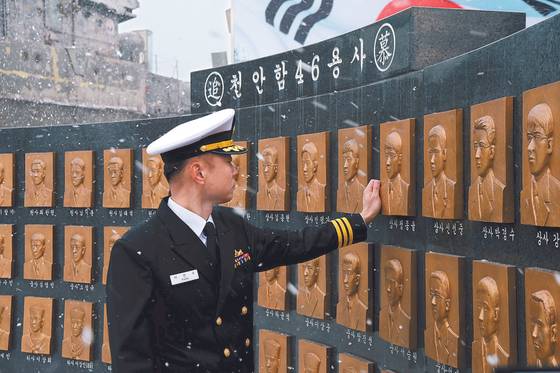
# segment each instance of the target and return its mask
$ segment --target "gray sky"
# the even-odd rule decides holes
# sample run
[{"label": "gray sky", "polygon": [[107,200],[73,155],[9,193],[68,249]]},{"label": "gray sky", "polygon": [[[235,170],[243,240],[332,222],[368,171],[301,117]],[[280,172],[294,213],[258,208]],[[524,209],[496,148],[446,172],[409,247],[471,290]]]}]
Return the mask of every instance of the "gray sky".
[{"label": "gray sky", "polygon": [[177,77],[176,66],[177,61],[180,80],[190,81],[190,71],[211,67],[211,52],[226,51],[228,47],[227,27],[224,10],[228,7],[229,0],[211,0],[207,1],[193,0],[140,0],[140,8],[135,10],[136,18],[119,24],[119,32],[148,29],[152,31],[153,54],[157,55],[158,74]]}]

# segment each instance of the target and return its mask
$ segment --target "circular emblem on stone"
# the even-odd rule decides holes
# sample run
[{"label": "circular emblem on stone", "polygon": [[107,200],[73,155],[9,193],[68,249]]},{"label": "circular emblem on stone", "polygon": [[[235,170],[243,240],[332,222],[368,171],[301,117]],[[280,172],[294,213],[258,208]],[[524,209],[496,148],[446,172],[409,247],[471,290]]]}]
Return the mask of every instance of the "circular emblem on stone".
[{"label": "circular emblem on stone", "polygon": [[396,35],[394,30],[390,23],[384,23],[379,29],[376,34],[374,45],[374,59],[377,69],[382,72],[388,70],[391,65],[393,61],[396,48]]},{"label": "circular emblem on stone", "polygon": [[224,84],[223,79],[220,73],[216,72],[211,72],[208,76],[205,82],[204,90],[205,92],[205,98],[207,102],[210,106],[220,106],[222,105],[221,101],[223,97],[224,91]]}]

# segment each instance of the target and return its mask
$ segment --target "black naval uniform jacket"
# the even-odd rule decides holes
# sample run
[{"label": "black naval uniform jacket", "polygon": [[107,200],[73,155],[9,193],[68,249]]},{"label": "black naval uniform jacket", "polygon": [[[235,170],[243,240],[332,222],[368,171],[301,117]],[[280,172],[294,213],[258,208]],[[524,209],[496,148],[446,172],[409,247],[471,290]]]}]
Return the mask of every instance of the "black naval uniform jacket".
[{"label": "black naval uniform jacket", "polygon": [[[228,208],[215,208],[212,215],[215,224],[221,264],[221,281],[217,284],[215,274],[209,269],[207,248],[195,234],[168,206],[166,197],[152,218],[128,231],[113,247],[108,271],[107,300],[110,343],[113,369],[116,373],[167,372],[253,372],[253,344],[252,346],[253,325],[252,314],[254,273],[282,265],[289,265],[312,259],[342,246],[365,240],[368,229],[360,215],[348,215],[317,227],[307,227],[298,231],[280,231],[256,228]],[[170,276],[190,271],[189,280],[172,286]]]}]

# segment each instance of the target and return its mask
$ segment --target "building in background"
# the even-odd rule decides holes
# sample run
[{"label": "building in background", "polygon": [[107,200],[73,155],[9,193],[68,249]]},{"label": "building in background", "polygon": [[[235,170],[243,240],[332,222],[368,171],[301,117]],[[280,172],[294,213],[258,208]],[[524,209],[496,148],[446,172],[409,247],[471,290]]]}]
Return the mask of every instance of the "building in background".
[{"label": "building in background", "polygon": [[190,112],[190,87],[188,83],[150,73],[154,60],[151,51],[151,32],[147,30],[119,34],[119,24],[134,17],[133,10],[139,7],[138,0],[0,0],[0,91],[0,126],[52,125],[70,123],[99,122],[155,116],[168,116]]}]

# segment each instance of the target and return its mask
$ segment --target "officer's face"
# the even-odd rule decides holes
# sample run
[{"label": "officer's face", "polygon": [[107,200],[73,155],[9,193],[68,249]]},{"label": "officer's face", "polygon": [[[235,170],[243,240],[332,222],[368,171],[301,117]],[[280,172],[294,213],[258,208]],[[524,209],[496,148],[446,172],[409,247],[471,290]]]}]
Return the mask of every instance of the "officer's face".
[{"label": "officer's face", "polygon": [[352,180],[356,175],[358,170],[359,162],[359,158],[352,151],[348,151],[343,154],[343,173],[346,181]]},{"label": "officer's face", "polygon": [[31,242],[32,257],[36,260],[40,258],[44,255],[45,247],[45,243],[43,239],[32,239]]},{"label": "officer's face", "polygon": [[305,285],[307,288],[311,288],[317,281],[319,270],[319,263],[314,260],[313,260],[303,264],[303,269],[304,281]]},{"label": "officer's face", "polygon": [[205,189],[204,191],[208,199],[218,204],[225,203],[231,200],[233,196],[233,192],[235,188],[235,183],[234,179],[235,169],[232,164],[230,155],[206,154],[201,157],[202,161],[202,171],[204,175]]},{"label": "officer's face", "polygon": [[488,139],[487,132],[484,130],[474,130],[474,142],[473,140],[474,147],[474,153],[475,161],[477,172],[479,176],[484,177],[490,168],[492,168],[493,160],[494,156],[493,151],[493,147],[490,143]]},{"label": "officer's face", "polygon": [[447,306],[447,293],[439,279],[431,276],[430,281],[430,294],[432,310],[434,318],[437,322],[442,321],[447,318],[448,313]]},{"label": "officer's face", "polygon": [[542,127],[533,123],[529,123],[527,136],[528,140],[528,159],[530,171],[535,176],[539,175],[548,165],[551,153],[552,153],[552,140],[547,137]]},{"label": "officer's face", "polygon": [[388,300],[391,305],[395,305],[399,303],[402,295],[402,285],[400,284],[398,276],[395,270],[391,269],[386,269],[385,274],[385,284],[387,296]]},{"label": "officer's face", "polygon": [[80,237],[73,237],[70,244],[71,248],[73,261],[77,263],[78,262],[83,258],[85,251],[85,244],[84,240]]},{"label": "officer's face", "polygon": [[71,177],[72,183],[74,187],[77,187],[83,183],[85,177],[83,168],[81,166],[77,165],[72,165],[71,168]]},{"label": "officer's face", "polygon": [[359,286],[360,276],[353,267],[351,263],[343,263],[343,283],[345,292],[348,297],[352,296],[357,293]]},{"label": "officer's face", "polygon": [[34,185],[38,185],[42,184],[45,178],[45,171],[42,165],[38,163],[33,163],[30,172]]},{"label": "officer's face", "polygon": [[438,136],[431,136],[428,141],[428,155],[430,163],[432,176],[435,178],[439,176],[444,169],[445,163],[445,154],[446,150],[442,148],[440,144],[440,140]]},{"label": "officer's face", "polygon": [[477,308],[478,320],[480,331],[482,336],[486,338],[491,336],[496,333],[498,325],[498,312],[497,308],[496,299],[492,298],[486,288],[480,287],[477,291]]},{"label": "officer's face", "polygon": [[550,325],[546,316],[543,303],[530,299],[530,314],[531,336],[535,353],[538,359],[542,361],[546,359],[555,353],[556,333],[556,325]]}]

